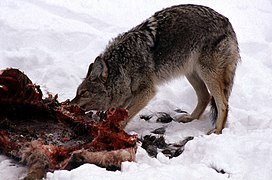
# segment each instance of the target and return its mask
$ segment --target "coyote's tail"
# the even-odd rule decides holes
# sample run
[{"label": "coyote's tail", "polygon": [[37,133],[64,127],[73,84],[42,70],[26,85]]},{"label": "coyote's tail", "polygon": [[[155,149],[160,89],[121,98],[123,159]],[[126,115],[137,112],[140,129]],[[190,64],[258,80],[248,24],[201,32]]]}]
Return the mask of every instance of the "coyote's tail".
[{"label": "coyote's tail", "polygon": [[211,115],[210,113],[211,120],[213,124],[214,125],[215,125],[217,117],[218,117],[218,111],[215,101],[214,97],[212,97],[211,100],[210,104],[211,108]]}]

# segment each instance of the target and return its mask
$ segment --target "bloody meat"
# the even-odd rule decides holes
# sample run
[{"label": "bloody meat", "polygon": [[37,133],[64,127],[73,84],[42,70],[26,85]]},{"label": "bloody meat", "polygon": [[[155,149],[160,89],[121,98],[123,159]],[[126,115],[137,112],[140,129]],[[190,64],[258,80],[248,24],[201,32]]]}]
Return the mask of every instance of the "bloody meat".
[{"label": "bloody meat", "polygon": [[5,70],[0,70],[0,152],[9,156],[28,165],[29,169],[26,179],[40,179],[45,176],[46,172],[61,169],[66,169],[70,170],[79,166],[85,163],[92,163],[102,167],[113,170],[120,169],[122,161],[135,161],[137,135],[128,135],[122,128],[121,122],[125,120],[128,116],[128,112],[124,109],[118,108],[112,108],[104,112],[84,112],[78,105],[72,104],[68,100],[61,103],[57,101],[57,96],[48,95],[48,97],[43,99],[43,94],[38,85],[33,84],[29,78],[19,70],[10,68]]}]

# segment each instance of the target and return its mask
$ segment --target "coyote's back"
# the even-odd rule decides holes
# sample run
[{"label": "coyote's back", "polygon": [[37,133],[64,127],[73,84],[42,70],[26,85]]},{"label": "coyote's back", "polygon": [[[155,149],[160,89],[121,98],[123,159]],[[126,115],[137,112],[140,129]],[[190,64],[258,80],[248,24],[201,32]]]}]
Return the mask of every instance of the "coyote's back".
[{"label": "coyote's back", "polygon": [[238,45],[235,33],[228,19],[210,8],[204,6],[194,5],[180,5],[171,7],[155,13],[154,15],[139,25],[127,32],[120,35],[112,41],[90,66],[86,77],[77,90],[77,94],[73,102],[79,103],[83,107],[89,110],[91,109],[104,110],[112,106],[127,108],[129,111],[130,119],[142,109],[150,100],[154,96],[156,91],[155,87],[160,84],[182,75],[185,75],[195,90],[198,98],[198,103],[192,114],[180,117],[177,121],[184,122],[188,122],[199,118],[210,101],[213,108],[215,128],[209,132],[220,133],[224,127],[227,118],[228,110],[228,101],[231,91],[237,63],[240,58],[239,53]]}]

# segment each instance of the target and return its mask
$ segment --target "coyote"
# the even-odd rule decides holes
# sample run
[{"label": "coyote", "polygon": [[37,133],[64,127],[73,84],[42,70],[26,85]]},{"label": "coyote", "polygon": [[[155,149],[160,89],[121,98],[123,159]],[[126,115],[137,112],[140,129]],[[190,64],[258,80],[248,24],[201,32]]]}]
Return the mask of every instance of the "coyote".
[{"label": "coyote", "polygon": [[204,6],[187,4],[174,6],[159,11],[139,25],[113,39],[102,53],[90,65],[86,77],[79,86],[75,98],[71,101],[78,104],[87,110],[106,110],[111,107],[119,107],[128,109],[129,113],[129,118],[127,122],[135,116],[153,98],[156,93],[156,86],[182,75],[185,75],[197,94],[198,102],[195,108],[191,114],[187,114],[175,120],[186,123],[199,118],[209,103],[211,101],[212,119],[215,125],[214,129],[210,130],[208,134],[213,133],[220,134],[226,123],[228,112],[228,102],[232,87],[237,64],[240,58],[238,44],[236,36],[231,24],[227,18],[210,8]]}]

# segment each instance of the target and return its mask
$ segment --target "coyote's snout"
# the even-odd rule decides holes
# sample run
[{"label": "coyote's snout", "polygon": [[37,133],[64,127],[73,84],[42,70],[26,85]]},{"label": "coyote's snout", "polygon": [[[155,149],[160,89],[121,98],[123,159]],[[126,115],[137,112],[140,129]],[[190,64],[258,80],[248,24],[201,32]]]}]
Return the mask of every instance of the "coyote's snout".
[{"label": "coyote's snout", "polygon": [[215,128],[210,131],[210,133],[220,133],[225,125],[228,113],[228,102],[232,87],[237,63],[240,59],[238,45],[235,33],[228,19],[210,8],[204,6],[194,5],[177,5],[157,12],[151,17],[139,25],[127,32],[120,35],[109,43],[104,52],[100,54],[90,66],[86,77],[77,90],[77,94],[73,101],[88,110],[94,109],[99,110],[105,110],[111,107],[120,107],[129,109],[129,120],[142,109],[154,97],[156,90],[156,86],[184,74],[195,90],[198,98],[198,103],[194,110],[191,114],[179,118],[177,121],[184,122],[188,122],[199,118],[210,101],[214,112],[214,116]]}]

